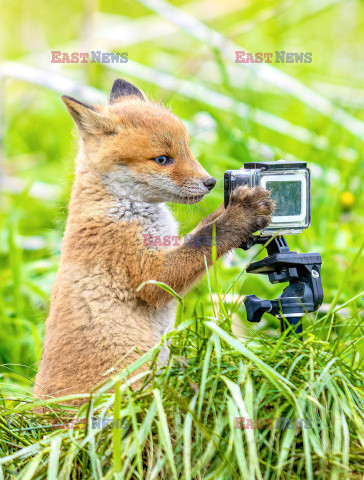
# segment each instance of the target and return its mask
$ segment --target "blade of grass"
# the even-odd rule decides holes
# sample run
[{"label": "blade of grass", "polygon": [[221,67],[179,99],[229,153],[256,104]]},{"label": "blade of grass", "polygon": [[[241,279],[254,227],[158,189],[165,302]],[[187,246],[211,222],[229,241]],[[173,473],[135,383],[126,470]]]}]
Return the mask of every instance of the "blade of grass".
[{"label": "blade of grass", "polygon": [[157,388],[153,392],[156,403],[158,414],[160,420],[161,428],[160,430],[162,435],[161,442],[164,447],[166,454],[174,479],[177,480],[178,477],[173,453],[172,443],[168,426],[167,418],[164,410],[160,392]]},{"label": "blade of grass", "polygon": [[62,439],[61,435],[58,435],[51,443],[51,447],[48,466],[47,475],[47,480],[57,480],[58,478],[58,471],[59,459],[61,452],[61,447]]},{"label": "blade of grass", "polygon": [[119,379],[115,384],[115,399],[113,411],[113,425],[112,434],[113,456],[113,463],[115,472],[120,472],[122,467],[121,462],[121,436],[120,425],[121,419],[120,415],[121,405],[121,383]]},{"label": "blade of grass", "polygon": [[191,480],[192,478],[191,474],[192,470],[191,465],[191,454],[192,446],[191,448],[192,420],[193,418],[190,412],[194,411],[197,399],[197,393],[192,399],[189,405],[189,411],[185,418],[183,430],[183,452],[184,472],[184,476],[185,480]]}]

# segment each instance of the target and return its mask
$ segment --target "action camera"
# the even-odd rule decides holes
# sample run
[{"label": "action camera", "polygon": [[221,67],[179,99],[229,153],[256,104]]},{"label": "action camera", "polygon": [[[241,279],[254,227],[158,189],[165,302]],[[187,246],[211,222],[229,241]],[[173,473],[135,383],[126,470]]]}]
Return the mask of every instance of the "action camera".
[{"label": "action camera", "polygon": [[239,186],[246,185],[250,187],[259,186],[263,187],[271,192],[271,197],[275,202],[275,206],[272,217],[272,221],[267,228],[259,232],[259,236],[271,236],[279,232],[280,235],[291,234],[299,234],[304,229],[309,227],[311,218],[311,205],[310,172],[306,162],[300,161],[295,161],[277,160],[279,161],[255,162],[245,163],[243,169],[226,171],[224,177],[224,203],[226,208],[229,203],[230,196],[233,190]]}]

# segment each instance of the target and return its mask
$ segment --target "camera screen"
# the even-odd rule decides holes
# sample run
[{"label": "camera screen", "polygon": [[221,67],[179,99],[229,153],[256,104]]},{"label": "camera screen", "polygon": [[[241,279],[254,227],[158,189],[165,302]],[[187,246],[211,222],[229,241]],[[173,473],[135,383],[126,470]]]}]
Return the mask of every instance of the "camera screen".
[{"label": "camera screen", "polygon": [[302,181],[266,181],[266,188],[271,191],[271,196],[276,203],[273,215],[276,216],[295,216],[301,214],[302,204]]}]

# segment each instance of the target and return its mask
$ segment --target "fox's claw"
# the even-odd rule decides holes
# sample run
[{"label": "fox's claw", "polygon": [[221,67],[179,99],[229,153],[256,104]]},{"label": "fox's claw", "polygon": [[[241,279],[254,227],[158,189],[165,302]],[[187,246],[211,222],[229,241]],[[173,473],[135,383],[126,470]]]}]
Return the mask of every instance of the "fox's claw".
[{"label": "fox's claw", "polygon": [[270,196],[270,192],[258,186],[251,188],[245,186],[241,186],[234,190],[231,195],[229,204],[226,211],[228,220],[228,218],[235,224],[238,222],[245,229],[246,233],[251,234],[259,230],[266,228],[271,222],[271,217],[274,207],[274,202]]}]

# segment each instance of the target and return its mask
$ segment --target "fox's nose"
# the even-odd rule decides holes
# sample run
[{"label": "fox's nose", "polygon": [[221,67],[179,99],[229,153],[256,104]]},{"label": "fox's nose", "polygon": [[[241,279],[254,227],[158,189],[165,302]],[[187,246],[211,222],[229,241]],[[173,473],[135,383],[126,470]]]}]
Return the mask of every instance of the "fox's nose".
[{"label": "fox's nose", "polygon": [[203,183],[208,189],[209,191],[213,189],[216,184],[216,179],[212,177],[208,177]]}]

